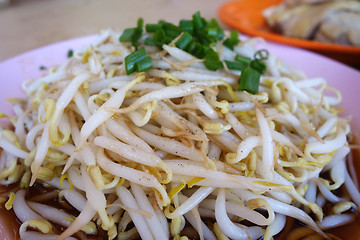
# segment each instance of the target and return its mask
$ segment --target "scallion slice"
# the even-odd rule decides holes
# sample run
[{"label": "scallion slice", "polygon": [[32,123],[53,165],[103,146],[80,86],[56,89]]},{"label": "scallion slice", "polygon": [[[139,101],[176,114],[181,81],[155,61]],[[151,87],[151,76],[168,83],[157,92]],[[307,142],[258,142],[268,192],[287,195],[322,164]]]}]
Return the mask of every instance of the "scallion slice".
[{"label": "scallion slice", "polygon": [[165,31],[161,28],[157,30],[156,30],[154,34],[153,35],[154,40],[157,47],[162,48],[162,45],[166,42],[166,38]]},{"label": "scallion slice", "polygon": [[138,46],[138,40],[141,38],[143,30],[143,19],[141,18],[139,18],[137,23],[137,27],[135,28],[129,28],[125,29],[119,39],[120,42],[131,42],[134,47]]},{"label": "scallion slice", "polygon": [[209,27],[205,29],[206,34],[207,38],[211,40],[212,41],[216,41],[218,34],[217,28],[215,27]]},{"label": "scallion slice", "polygon": [[205,56],[206,50],[205,52],[205,47],[201,44],[198,42],[193,42],[188,45],[190,46],[188,46],[186,51],[196,57],[201,59]]},{"label": "scallion slice", "polygon": [[257,71],[261,74],[264,74],[265,73],[267,68],[266,65],[266,64],[259,60],[255,59],[250,62],[250,67]]},{"label": "scallion slice", "polygon": [[239,33],[235,30],[230,33],[230,37],[226,39],[223,43],[223,45],[224,45],[230,49],[233,50],[235,45],[236,45],[240,42],[238,34]]},{"label": "scallion slice", "polygon": [[191,33],[189,34],[193,34],[194,28],[193,21],[191,20],[180,20],[179,25],[179,26],[182,30]]},{"label": "scallion slice", "polygon": [[130,42],[132,41],[132,37],[134,34],[136,30],[136,28],[126,28],[123,32],[119,39],[121,43],[122,42]]},{"label": "scallion slice", "polygon": [[219,58],[218,54],[212,49],[210,48],[207,52],[205,58],[204,65],[210,70],[218,70],[216,69],[222,68],[222,63]]},{"label": "scallion slice", "polygon": [[73,50],[71,49],[70,48],[67,54],[67,57],[70,58],[73,56]]},{"label": "scallion slice", "polygon": [[148,45],[155,46],[156,44],[155,39],[152,37],[147,37],[144,41],[145,44]]},{"label": "scallion slice", "polygon": [[[146,54],[144,46],[136,51],[130,54],[125,57],[125,67],[127,75],[131,74],[135,72],[141,72],[146,70],[152,67],[152,61],[151,57],[147,57]],[[150,63],[151,61],[151,65]]]},{"label": "scallion slice", "polygon": [[205,27],[202,17],[200,16],[200,12],[198,11],[194,14],[193,14],[192,18],[193,20],[194,28],[196,31],[200,31]]},{"label": "scallion slice", "polygon": [[224,32],[220,26],[219,25],[216,19],[212,18],[214,19],[212,19],[208,22],[208,26],[212,28],[215,28],[217,32],[217,39],[221,40],[222,39],[224,38]]},{"label": "scallion slice", "polygon": [[237,55],[236,54],[235,59],[236,61],[246,64],[250,64],[251,60],[250,58],[244,57]]},{"label": "scallion slice", "polygon": [[183,34],[178,40],[175,44],[176,46],[177,47],[181,49],[185,49],[193,40],[193,39],[190,33],[188,32],[183,32]]},{"label": "scallion slice", "polygon": [[180,35],[183,32],[181,28],[171,23],[163,21],[159,21],[160,25],[161,23],[162,28],[165,32],[165,34],[169,37],[173,39]]},{"label": "scallion slice", "polygon": [[256,52],[255,51],[254,58],[254,59],[262,61],[263,60],[267,60],[269,56],[269,54],[268,50],[264,49],[262,49],[260,50]]},{"label": "scallion slice", "polygon": [[239,81],[238,91],[246,91],[252,94],[254,94],[258,92],[259,85],[260,81],[260,76],[261,76],[259,72],[255,70],[250,67],[247,67],[246,69],[242,71]]},{"label": "scallion slice", "polygon": [[135,66],[138,73],[139,72],[143,72],[151,68],[152,68],[153,65],[151,57],[147,56],[146,57],[136,62]]},{"label": "scallion slice", "polygon": [[155,32],[156,31],[161,28],[161,24],[146,24],[145,27],[146,32],[151,33]]},{"label": "scallion slice", "polygon": [[248,67],[248,64],[247,64],[240,62],[232,61],[224,60],[225,63],[228,68],[232,70],[239,70],[241,71]]}]

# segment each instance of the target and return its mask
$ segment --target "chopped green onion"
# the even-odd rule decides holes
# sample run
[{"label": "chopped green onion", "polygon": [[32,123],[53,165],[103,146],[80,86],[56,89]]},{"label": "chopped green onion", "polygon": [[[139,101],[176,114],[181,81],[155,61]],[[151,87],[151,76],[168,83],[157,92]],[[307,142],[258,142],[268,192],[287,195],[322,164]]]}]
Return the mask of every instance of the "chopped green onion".
[{"label": "chopped green onion", "polygon": [[151,57],[148,56],[136,62],[135,66],[137,70],[137,72],[143,72],[151,68],[152,68],[153,65]]},{"label": "chopped green onion", "polygon": [[46,70],[46,67],[44,66],[40,66],[39,69],[42,70]]},{"label": "chopped green onion", "polygon": [[259,60],[267,60],[269,56],[269,52],[265,49],[262,49],[260,50],[256,52],[255,51],[254,58],[254,59]]},{"label": "chopped green onion", "polygon": [[147,37],[144,41],[145,44],[148,45],[155,46],[156,44],[155,39],[152,37]]},{"label": "chopped green onion", "polygon": [[222,29],[219,25],[216,19],[212,18],[214,19],[212,19],[208,22],[208,26],[210,26],[212,28],[216,28],[217,34],[217,39],[219,39],[219,40],[224,38],[224,33]]},{"label": "chopped green onion", "polygon": [[187,52],[191,54],[196,57],[201,59],[202,58],[205,56],[206,51],[204,46],[198,42],[194,42],[190,43],[187,49]]},{"label": "chopped green onion", "polygon": [[207,38],[211,39],[212,41],[216,41],[218,34],[217,28],[213,27],[209,27],[205,29],[206,34]]},{"label": "chopped green onion", "polygon": [[73,55],[73,50],[71,49],[70,48],[67,54],[68,58],[71,58]]},{"label": "chopped green onion", "polygon": [[179,25],[179,26],[182,30],[191,33],[189,34],[193,34],[194,28],[193,21],[191,20],[180,20]]},{"label": "chopped green onion", "polygon": [[227,38],[223,43],[223,45],[227,47],[232,50],[234,49],[234,45],[230,38]]},{"label": "chopped green onion", "polygon": [[267,68],[266,65],[267,64],[265,64],[259,60],[255,59],[250,62],[250,67],[257,71],[261,74],[264,74],[265,73]]},{"label": "chopped green onion", "polygon": [[236,61],[246,64],[250,64],[251,60],[250,58],[244,57],[237,55],[236,54],[235,59]]},{"label": "chopped green onion", "polygon": [[239,81],[239,85],[238,90],[241,91],[246,91],[252,94],[254,94],[258,92],[259,85],[260,81],[260,76],[261,76],[259,72],[255,70],[250,67],[248,67],[243,71],[242,72]]},{"label": "chopped green onion", "polygon": [[201,43],[206,46],[210,46],[211,43],[214,42],[214,39],[209,38],[206,32],[205,31],[201,31],[197,33],[197,38],[199,41]]},{"label": "chopped green onion", "polygon": [[137,23],[137,27],[135,28],[129,28],[125,29],[119,39],[120,42],[131,42],[133,46],[138,46],[138,41],[141,37],[142,36],[143,20],[142,18],[139,18]]},{"label": "chopped green onion", "polygon": [[239,70],[241,71],[248,67],[248,64],[247,64],[240,62],[232,61],[224,60],[225,63],[228,68],[232,70]]},{"label": "chopped green onion", "polygon": [[136,47],[138,46],[138,41],[141,37],[142,35],[142,31],[141,31],[138,29],[137,29],[134,34],[133,37],[132,41],[132,45]]},{"label": "chopped green onion", "polygon": [[223,43],[223,45],[227,47],[232,50],[233,50],[235,45],[236,45],[240,42],[238,34],[239,33],[235,30],[230,33],[230,37],[226,39]]},{"label": "chopped green onion", "polygon": [[183,32],[183,34],[178,40],[175,44],[176,46],[177,47],[181,49],[185,49],[193,40],[193,39],[190,33],[188,32]]},{"label": "chopped green onion", "polygon": [[137,28],[141,30],[143,29],[143,22],[144,22],[142,18],[139,18],[137,22]]},{"label": "chopped green onion", "polygon": [[[175,39],[180,36],[175,43],[176,47],[185,51],[200,59],[204,59],[204,65],[211,70],[215,70],[223,67],[223,64],[220,60],[218,53],[212,48],[217,41],[224,39],[224,32],[215,18],[207,21],[201,16],[199,10],[192,15],[192,20],[180,20],[178,25],[173,24],[162,20],[155,24],[145,24],[145,31],[152,34],[144,40],[145,44],[159,47],[161,49],[164,44],[169,44]],[[265,50],[260,50],[254,54],[254,59],[252,59],[236,55],[235,61],[224,61],[227,67],[232,70],[245,71],[248,67],[261,74],[266,73],[266,65],[261,61],[268,58],[268,52]],[[145,51],[136,58],[128,60],[126,64],[126,70],[128,74],[138,71],[143,71],[152,66],[152,62],[151,58],[145,56]],[[137,47],[143,31],[143,19],[139,18],[137,23],[137,27],[125,29],[119,40],[124,41],[131,42],[133,46]],[[232,50],[240,41],[238,31],[232,31],[229,37],[223,41],[223,45]]]},{"label": "chopped green onion", "polygon": [[145,28],[146,32],[151,33],[155,32],[156,31],[161,28],[161,24],[146,24]]},{"label": "chopped green onion", "polygon": [[161,28],[157,30],[156,30],[154,34],[153,35],[154,40],[157,47],[162,48],[162,45],[166,43],[166,38],[165,31]]},{"label": "chopped green onion", "polygon": [[193,20],[194,28],[196,31],[202,30],[204,27],[204,23],[199,11],[198,11],[192,16]]},{"label": "chopped green onion", "polygon": [[204,63],[206,67],[210,70],[216,70],[220,68],[222,68],[222,63],[219,58],[218,54],[212,49],[209,49],[206,54]]},{"label": "chopped green onion", "polygon": [[140,49],[130,54],[125,57],[125,68],[128,75],[136,71],[136,62],[142,60],[144,57],[145,59],[145,50],[144,48],[140,48]]},{"label": "chopped green onion", "polygon": [[132,41],[132,37],[134,34],[136,30],[136,28],[128,28],[126,29],[125,29],[119,39],[121,43],[122,42],[130,42]]},{"label": "chopped green onion", "polygon": [[240,42],[239,37],[239,32],[235,30],[234,30],[230,32],[230,38],[234,41]]},{"label": "chopped green onion", "polygon": [[166,35],[172,38],[176,38],[178,36],[183,32],[181,28],[171,23],[163,21],[159,21],[160,25],[161,23],[162,28],[165,32]]},{"label": "chopped green onion", "polygon": [[[125,67],[127,75],[131,74],[131,73],[144,71],[143,69],[147,70],[149,65],[149,61],[151,61],[151,67],[152,65],[152,61],[150,57],[146,57],[146,54],[144,46],[136,51],[130,54],[125,57]],[[138,64],[136,63],[141,62]],[[140,66],[140,70],[139,68]]]}]

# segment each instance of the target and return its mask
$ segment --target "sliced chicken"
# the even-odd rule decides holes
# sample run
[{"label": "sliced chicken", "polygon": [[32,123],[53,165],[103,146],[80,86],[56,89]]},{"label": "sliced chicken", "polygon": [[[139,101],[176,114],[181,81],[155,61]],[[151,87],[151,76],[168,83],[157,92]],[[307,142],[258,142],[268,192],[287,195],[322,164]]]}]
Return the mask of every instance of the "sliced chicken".
[{"label": "sliced chicken", "polygon": [[270,7],[264,11],[264,15],[269,25],[276,31],[282,34],[290,37],[307,39],[325,42],[349,45],[360,46],[360,1],[347,1],[343,0],[337,1],[315,0],[287,0],[281,5]]}]

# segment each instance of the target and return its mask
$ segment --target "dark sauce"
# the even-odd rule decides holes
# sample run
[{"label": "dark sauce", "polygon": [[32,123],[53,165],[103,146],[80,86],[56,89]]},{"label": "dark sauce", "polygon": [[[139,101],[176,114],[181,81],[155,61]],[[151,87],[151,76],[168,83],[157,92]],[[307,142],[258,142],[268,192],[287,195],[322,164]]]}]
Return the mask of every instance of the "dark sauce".
[{"label": "dark sauce", "polygon": [[[347,240],[360,240],[360,217],[358,213],[353,213],[358,215],[357,216],[354,221],[343,226],[342,226],[324,231],[325,233],[334,235],[340,239]],[[299,222],[289,218],[287,218],[287,223],[285,229],[274,238],[277,240],[287,240],[286,236],[288,235],[290,231],[298,227],[305,226]],[[360,149],[355,149],[351,151],[355,170],[356,168],[358,182],[360,183]],[[334,191],[337,196],[341,196],[347,194],[342,187],[338,190]],[[324,211],[327,211],[328,206],[324,206]],[[356,140],[353,142],[358,143]]]},{"label": "dark sauce", "polygon": [[[20,240],[19,230],[21,223],[17,218],[13,210],[6,210],[3,205],[0,208],[0,236],[6,239],[16,240]],[[44,195],[57,189],[49,187],[45,187],[41,184],[34,183],[34,186],[30,187],[27,192],[26,197],[27,200],[31,200],[37,198],[39,199],[39,195]],[[70,214],[74,216],[79,216],[80,212],[70,206],[70,204],[65,205],[60,203],[57,198],[47,199],[43,201],[39,201],[39,203],[54,207],[61,209]],[[78,239],[103,240],[108,239],[107,233],[101,229],[98,229],[98,233],[96,235],[92,235],[86,234],[80,231],[72,236]],[[58,224],[52,223],[54,233],[61,234],[66,229]],[[15,188],[8,186],[9,187],[0,186],[0,193],[9,193]]]},{"label": "dark sauce", "polygon": [[13,210],[6,210],[3,206],[1,207],[0,208],[0,224],[1,222],[0,229],[0,236],[6,239],[16,240],[20,239],[19,233],[18,232],[18,228],[19,230],[21,224],[17,219],[15,214]]}]

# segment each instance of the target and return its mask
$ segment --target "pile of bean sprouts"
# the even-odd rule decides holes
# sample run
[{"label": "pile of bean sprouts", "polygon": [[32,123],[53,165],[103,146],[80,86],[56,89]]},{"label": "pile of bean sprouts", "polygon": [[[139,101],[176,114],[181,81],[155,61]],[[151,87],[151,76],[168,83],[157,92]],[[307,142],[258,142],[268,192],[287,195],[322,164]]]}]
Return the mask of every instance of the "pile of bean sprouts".
[{"label": "pile of bean sprouts", "polygon": [[[145,46],[146,52],[152,59],[154,67],[144,72],[126,75],[124,58],[135,50],[131,43],[119,42],[120,32],[108,29],[88,46],[75,51],[73,56],[60,66],[50,70],[48,75],[34,81],[26,81],[23,86],[28,98],[13,100],[15,117],[8,117],[13,125],[1,128],[0,137],[1,156],[0,161],[1,184],[12,188],[0,198],[7,209],[12,209],[21,223],[19,234],[22,239],[77,239],[92,236],[108,239],[185,239],[194,237],[201,239],[271,239],[283,230],[288,219],[292,218],[308,227],[307,234],[327,237],[325,230],[354,221],[360,205],[360,196],[355,175],[348,156],[351,146],[348,142],[350,135],[349,118],[340,117],[336,105],[341,102],[340,92],[328,86],[323,78],[307,78],[304,73],[281,61],[271,54],[266,61],[267,72],[261,76],[259,92],[254,94],[236,90],[241,72],[225,68],[214,71],[208,70],[200,60],[176,47],[174,43],[163,45],[162,51],[152,46]],[[234,60],[235,55],[252,58],[255,52],[267,44],[259,38],[248,38],[240,42],[233,51],[223,46],[220,40],[214,47],[222,60]],[[35,185],[49,190],[36,196],[29,197]],[[58,207],[47,203],[54,199]],[[144,37],[138,42],[143,45]]]}]

